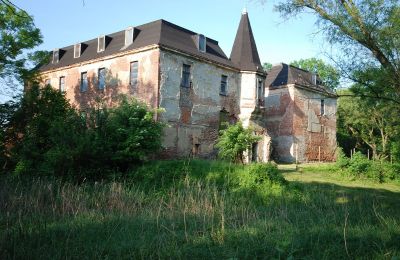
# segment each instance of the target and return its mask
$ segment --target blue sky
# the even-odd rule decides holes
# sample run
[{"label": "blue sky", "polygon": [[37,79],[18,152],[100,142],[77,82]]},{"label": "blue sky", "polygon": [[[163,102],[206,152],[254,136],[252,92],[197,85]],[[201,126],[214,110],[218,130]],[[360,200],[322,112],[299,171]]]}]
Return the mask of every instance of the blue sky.
[{"label": "blue sky", "polygon": [[193,31],[203,34],[218,41],[225,53],[229,56],[239,22],[242,9],[246,6],[248,11],[259,54],[262,62],[269,62],[275,64],[281,62],[289,62],[302,58],[320,57],[324,59],[323,52],[323,43],[322,36],[313,34],[319,29],[314,25],[317,18],[311,15],[303,15],[298,18],[285,21],[277,12],[273,11],[273,1],[262,4],[255,0],[204,0],[200,1],[184,0],[86,0],[38,0],[32,1],[14,0],[15,4],[33,16],[36,25],[42,32],[44,43],[37,48],[41,50],[51,50],[94,38],[102,34],[106,34],[121,30],[129,26],[139,25],[159,19],[164,19]]}]

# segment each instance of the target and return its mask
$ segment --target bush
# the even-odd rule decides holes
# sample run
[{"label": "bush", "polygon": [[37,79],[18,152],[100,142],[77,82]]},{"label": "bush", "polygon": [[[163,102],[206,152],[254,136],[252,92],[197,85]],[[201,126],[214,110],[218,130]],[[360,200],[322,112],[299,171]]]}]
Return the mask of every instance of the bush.
[{"label": "bush", "polygon": [[336,165],[341,169],[343,174],[356,178],[365,178],[372,179],[378,182],[383,182],[391,180],[400,179],[400,164],[392,164],[386,161],[373,160],[369,160],[366,156],[359,152],[356,152],[351,159],[345,156],[343,152],[339,149],[338,156]]},{"label": "bush", "polygon": [[337,156],[336,165],[340,168],[342,169],[347,167],[349,165],[350,161],[350,160],[345,154],[342,148],[340,146],[337,151]]},{"label": "bush", "polygon": [[96,179],[106,177],[110,172],[123,171],[148,159],[148,155],[154,154],[161,148],[162,124],[154,121],[153,112],[149,111],[145,105],[136,101],[122,98],[119,106],[111,109],[93,110],[88,118],[81,118],[76,111],[65,98],[62,93],[48,86],[41,88],[33,86],[22,99],[19,109],[13,115],[7,128],[11,130],[8,139],[12,140],[13,148],[10,156],[14,163],[13,172],[18,175],[23,174],[61,176],[77,180],[85,178]]},{"label": "bush", "polygon": [[371,161],[364,155],[360,152],[355,152],[349,162],[349,164],[347,167],[348,170],[353,174],[357,176],[365,174],[369,169],[371,165]]},{"label": "bush", "polygon": [[254,135],[252,130],[249,128],[245,129],[240,121],[235,124],[230,126],[226,129],[220,131],[221,134],[217,142],[216,147],[219,148],[219,157],[222,159],[237,163],[239,162],[244,163],[243,157],[243,153],[249,149],[250,149],[252,144],[260,140],[260,137]]}]

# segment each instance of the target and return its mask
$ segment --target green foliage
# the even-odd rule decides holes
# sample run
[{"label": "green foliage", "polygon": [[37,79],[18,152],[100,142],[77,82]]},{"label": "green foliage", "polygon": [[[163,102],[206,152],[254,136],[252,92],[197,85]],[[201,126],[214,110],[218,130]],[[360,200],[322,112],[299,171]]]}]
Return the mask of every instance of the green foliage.
[{"label": "green foliage", "polygon": [[323,82],[325,86],[332,90],[336,89],[339,85],[340,76],[339,72],[336,68],[331,65],[324,62],[323,60],[314,58],[310,58],[306,59],[301,59],[297,61],[294,61],[289,64],[311,72],[317,73]]},{"label": "green foliage", "polygon": [[39,29],[35,27],[33,20],[25,11],[16,8],[6,0],[1,2],[0,3],[0,79],[4,79],[3,83],[10,81],[15,78],[21,82],[32,77],[32,73],[27,67],[27,61],[33,62],[33,67],[44,60],[48,56],[40,52],[26,56],[22,54],[42,43],[42,36]]},{"label": "green foliage", "polygon": [[[160,177],[164,166],[171,173],[174,166],[185,172],[161,193],[158,186],[141,186],[142,182],[127,183],[125,177],[123,181],[84,182],[77,185],[57,179],[42,178],[15,180],[0,177],[0,220],[2,227],[0,234],[0,259],[62,259],[66,258],[87,259],[113,258],[118,259],[315,259],[345,259],[350,258],[373,259],[395,259],[399,257],[400,231],[399,183],[375,184],[364,181],[351,181],[336,180],[324,171],[310,172],[308,166],[316,167],[317,163],[305,165],[301,172],[290,172],[285,175],[290,184],[279,192],[262,193],[278,186],[274,184],[263,188],[263,184],[246,189],[233,189],[232,174],[247,172],[246,176],[250,176],[248,169],[258,166],[254,165],[245,166],[213,161],[164,161],[145,164],[150,169],[157,164]],[[224,182],[213,182],[220,178]],[[216,176],[227,175],[223,179]]]},{"label": "green foliage", "polygon": [[264,62],[263,65],[263,69],[266,71],[268,71],[272,69],[273,65],[272,64],[268,62]]},{"label": "green foliage", "polygon": [[347,167],[350,163],[350,159],[347,157],[346,156],[341,147],[339,147],[337,151],[337,155],[336,164],[339,168],[343,169]]},{"label": "green foliage", "polygon": [[[369,99],[352,96],[353,92],[349,90],[344,90],[339,93],[344,96],[339,98],[338,107],[338,133],[342,138],[338,139],[340,146],[345,146],[350,143],[354,143],[359,147],[367,147],[362,150],[371,149],[373,158],[380,159],[389,158],[390,150],[391,147],[395,148],[397,143],[399,142],[397,138],[400,132],[400,125],[399,108],[396,106],[392,106],[378,99]],[[351,149],[355,147],[346,147]]]},{"label": "green foliage", "polygon": [[104,144],[110,152],[111,160],[119,164],[126,164],[133,160],[143,161],[147,159],[161,148],[161,140],[163,124],[159,123],[154,120],[154,112],[150,111],[145,104],[132,99],[123,98],[119,106],[108,111],[105,126],[106,143]]},{"label": "green foliage", "polygon": [[396,180],[400,180],[400,164],[391,164],[390,162],[382,160],[368,160],[368,158],[360,152],[354,153],[351,159],[345,156],[341,149],[339,151],[338,156],[336,164],[341,170],[342,174],[349,176],[353,178],[367,178],[381,183],[387,181]]},{"label": "green foliage", "polygon": [[219,154],[220,158],[233,162],[243,162],[243,153],[251,148],[252,144],[260,140],[260,137],[254,135],[251,128],[245,129],[240,121],[235,124],[230,126],[226,129],[220,131],[221,134],[217,142],[216,147],[219,148]]},{"label": "green foliage", "polygon": [[15,166],[14,172],[17,176],[23,174],[61,176],[77,180],[88,178],[94,179],[101,178],[115,171],[124,172],[129,168],[147,159],[161,148],[162,124],[154,121],[152,112],[148,111],[145,105],[134,100],[122,99],[118,107],[109,109],[93,110],[88,118],[83,120],[65,98],[63,94],[49,86],[42,88],[34,85],[23,97],[18,108],[6,125],[6,134],[8,142],[12,146],[10,158],[13,164],[9,164],[10,167]]},{"label": "green foliage", "polygon": [[140,167],[131,171],[129,175],[129,180],[138,185],[144,186],[147,189],[151,189],[163,190],[168,189],[173,186],[181,186],[190,181],[206,181],[214,184],[220,189],[224,188],[233,191],[247,191],[262,192],[265,188],[267,192],[273,184],[282,187],[288,183],[286,181],[275,165],[270,163],[264,164],[259,163],[247,165],[231,165],[230,163],[219,161],[209,161],[197,160],[179,161],[169,160],[167,161],[158,161],[147,163]]}]

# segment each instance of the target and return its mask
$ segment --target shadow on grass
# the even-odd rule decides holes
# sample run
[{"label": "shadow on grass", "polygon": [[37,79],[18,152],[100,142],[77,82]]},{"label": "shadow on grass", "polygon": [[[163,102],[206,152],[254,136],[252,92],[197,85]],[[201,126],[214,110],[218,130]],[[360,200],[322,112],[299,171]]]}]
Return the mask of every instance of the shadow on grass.
[{"label": "shadow on grass", "polygon": [[[279,193],[262,193],[249,189],[236,192],[227,192],[223,190],[205,190],[201,193],[193,186],[176,190],[172,189],[159,203],[155,202],[139,211],[107,211],[108,204],[101,205],[97,208],[88,208],[76,214],[64,216],[21,216],[1,231],[0,258],[53,258],[199,258],[309,258],[315,259],[368,258],[389,258],[400,255],[400,194],[384,190],[347,187],[334,184],[292,182]],[[1,211],[0,223],[4,228],[5,211]]]}]

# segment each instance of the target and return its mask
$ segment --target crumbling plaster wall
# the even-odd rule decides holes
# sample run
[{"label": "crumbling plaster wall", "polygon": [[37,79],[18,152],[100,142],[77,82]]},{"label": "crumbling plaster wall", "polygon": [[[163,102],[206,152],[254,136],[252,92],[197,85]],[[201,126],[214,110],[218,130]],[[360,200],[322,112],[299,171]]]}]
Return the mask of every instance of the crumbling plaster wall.
[{"label": "crumbling plaster wall", "polygon": [[[319,161],[335,161],[336,159],[335,155],[336,149],[336,123],[337,99],[328,95],[300,88],[295,88],[295,105],[293,125],[295,142],[297,145],[298,160],[302,162]],[[321,115],[321,100],[324,100],[324,113]]]},{"label": "crumbling plaster wall", "polygon": [[[319,161],[335,161],[336,139],[336,99],[328,96],[325,94],[297,87],[293,85],[288,85],[273,89],[266,89],[265,107],[265,111],[264,115],[268,132],[272,138],[272,159],[283,162],[293,162],[297,160],[298,162]],[[324,100],[325,113],[321,116],[321,100]]]},{"label": "crumbling plaster wall", "polygon": [[[218,132],[220,124],[220,114],[223,110],[233,121],[238,116],[239,112],[238,100],[237,95],[240,82],[240,76],[237,71],[221,67],[214,64],[208,63],[194,59],[184,55],[165,50],[160,52],[160,108],[166,109],[160,116],[168,125],[165,129],[164,145],[165,149],[164,153],[165,157],[181,157],[193,155],[208,158],[215,157],[215,152],[214,145],[218,136]],[[182,67],[184,63],[191,66],[190,76],[191,86],[190,88],[181,87]],[[220,95],[221,76],[224,75],[228,76],[227,95]]]},{"label": "crumbling plaster wall", "polygon": [[[241,75],[240,104],[240,113],[239,117],[242,122],[244,127],[246,128],[250,127],[254,130],[254,134],[260,137],[260,141],[258,143],[256,151],[257,155],[253,156],[252,150],[245,154],[245,162],[250,163],[254,157],[256,157],[256,161],[261,162],[266,162],[270,160],[270,151],[271,139],[269,135],[266,130],[266,123],[264,119],[262,111],[263,111],[262,104],[258,104],[257,95],[256,90],[257,92],[258,82],[260,79],[264,85],[265,80],[265,76],[254,72],[242,72]],[[265,87],[262,87],[262,93],[260,93],[263,97]]]},{"label": "crumbling plaster wall", "polygon": [[[59,89],[59,78],[65,76],[65,93],[66,97],[73,105],[82,110],[103,106],[113,106],[121,94],[131,95],[140,100],[146,103],[153,108],[157,107],[158,89],[159,76],[158,72],[159,52],[158,48],[145,51],[139,52],[107,57],[93,61],[85,62],[47,72],[42,73],[41,76],[43,83],[49,79],[51,84],[54,88]],[[135,86],[129,86],[130,74],[130,63],[134,61],[138,61],[138,84]],[[98,71],[101,67],[106,69],[106,87],[102,90],[98,90]],[[88,80],[88,90],[82,93],[80,89],[81,72],[87,72]]]},{"label": "crumbling plaster wall", "polygon": [[294,143],[293,130],[294,92],[294,88],[285,86],[277,89],[266,89],[264,115],[268,132],[272,139],[272,159],[277,161],[290,162],[294,160],[294,155],[291,150]]}]

